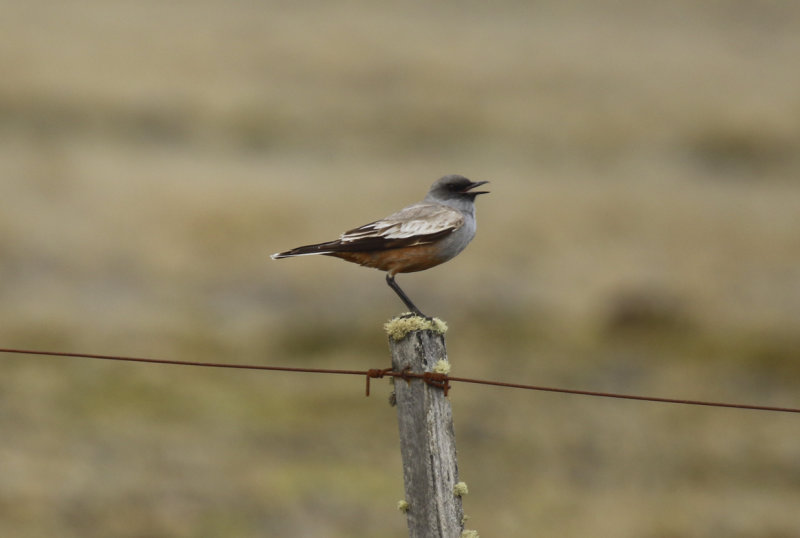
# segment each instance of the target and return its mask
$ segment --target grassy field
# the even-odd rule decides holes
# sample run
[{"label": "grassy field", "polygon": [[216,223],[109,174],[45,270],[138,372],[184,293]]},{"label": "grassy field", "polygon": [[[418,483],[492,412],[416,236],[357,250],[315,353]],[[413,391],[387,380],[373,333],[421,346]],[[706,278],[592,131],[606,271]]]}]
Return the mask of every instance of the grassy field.
[{"label": "grassy field", "polygon": [[[479,236],[457,260],[431,271],[397,278],[421,309],[449,322],[448,347],[455,375],[595,390],[800,407],[800,25],[800,5],[784,2],[458,2],[395,6],[364,2],[52,2],[0,2],[0,329],[0,346],[194,360],[361,369],[387,366],[389,352],[380,325],[403,307],[377,272],[322,257],[271,262],[269,253],[328,238],[418,200],[436,178],[450,172],[490,181],[491,194],[478,199]],[[20,537],[405,536],[405,519],[394,509],[403,492],[395,416],[383,381],[364,399],[363,380],[4,356],[0,386],[0,535]],[[789,415],[600,400],[457,385],[451,393],[469,526],[488,536],[795,537],[800,527],[800,420]]]}]

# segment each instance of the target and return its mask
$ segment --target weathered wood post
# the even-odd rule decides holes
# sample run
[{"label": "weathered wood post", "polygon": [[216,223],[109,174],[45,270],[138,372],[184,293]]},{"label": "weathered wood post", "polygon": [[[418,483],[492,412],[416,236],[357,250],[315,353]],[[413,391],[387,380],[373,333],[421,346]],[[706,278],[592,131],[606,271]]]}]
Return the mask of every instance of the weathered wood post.
[{"label": "weathered wood post", "polygon": [[[394,378],[394,397],[397,408],[406,500],[405,509],[410,538],[460,538],[463,528],[463,512],[460,492],[456,487],[458,479],[455,439],[451,407],[443,389],[418,378],[408,379]],[[400,372],[406,369],[414,373],[434,372],[445,373],[449,372],[444,336],[446,325],[438,319],[430,320],[419,317],[396,318],[386,324],[394,372]]]}]

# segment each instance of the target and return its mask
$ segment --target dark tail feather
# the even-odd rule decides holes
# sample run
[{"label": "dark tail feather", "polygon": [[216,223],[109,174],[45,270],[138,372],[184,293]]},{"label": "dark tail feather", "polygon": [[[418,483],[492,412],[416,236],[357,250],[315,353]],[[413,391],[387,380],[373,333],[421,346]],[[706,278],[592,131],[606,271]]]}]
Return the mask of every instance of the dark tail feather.
[{"label": "dark tail feather", "polygon": [[276,253],[271,255],[271,259],[279,259],[283,258],[307,255],[320,255],[329,254],[336,251],[336,247],[339,241],[328,242],[297,247],[287,251]]}]

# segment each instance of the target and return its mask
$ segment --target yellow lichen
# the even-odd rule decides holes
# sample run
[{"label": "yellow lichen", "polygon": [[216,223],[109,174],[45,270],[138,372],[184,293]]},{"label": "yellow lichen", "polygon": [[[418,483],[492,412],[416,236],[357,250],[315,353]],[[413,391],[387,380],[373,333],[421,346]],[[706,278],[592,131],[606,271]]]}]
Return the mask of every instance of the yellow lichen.
[{"label": "yellow lichen", "polygon": [[469,493],[467,484],[462,481],[455,484],[454,489],[454,496],[461,497]]},{"label": "yellow lichen", "polygon": [[397,504],[397,509],[403,513],[407,513],[410,507],[409,503],[405,500],[399,500]]},{"label": "yellow lichen", "polygon": [[439,334],[444,334],[447,330],[447,324],[438,318],[429,319],[407,313],[394,318],[384,324],[384,329],[389,336],[396,341],[402,340],[408,333],[415,331],[427,330],[435,332]]},{"label": "yellow lichen", "polygon": [[479,538],[479,533],[475,530],[471,530],[465,529],[461,534],[461,538]]},{"label": "yellow lichen", "polygon": [[434,364],[433,372],[446,375],[450,373],[451,367],[450,363],[445,359],[441,359]]}]

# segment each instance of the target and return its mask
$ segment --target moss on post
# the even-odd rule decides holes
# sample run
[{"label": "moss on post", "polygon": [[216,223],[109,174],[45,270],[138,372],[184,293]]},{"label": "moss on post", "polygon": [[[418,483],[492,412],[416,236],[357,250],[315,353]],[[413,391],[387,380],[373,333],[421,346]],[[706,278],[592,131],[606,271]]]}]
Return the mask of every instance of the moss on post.
[{"label": "moss on post", "polygon": [[407,334],[413,331],[432,331],[443,336],[447,330],[447,326],[445,322],[437,318],[429,318],[413,315],[410,313],[405,313],[390,320],[384,324],[384,328],[388,336],[392,339],[396,341],[402,340]]}]

